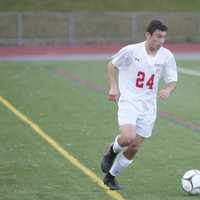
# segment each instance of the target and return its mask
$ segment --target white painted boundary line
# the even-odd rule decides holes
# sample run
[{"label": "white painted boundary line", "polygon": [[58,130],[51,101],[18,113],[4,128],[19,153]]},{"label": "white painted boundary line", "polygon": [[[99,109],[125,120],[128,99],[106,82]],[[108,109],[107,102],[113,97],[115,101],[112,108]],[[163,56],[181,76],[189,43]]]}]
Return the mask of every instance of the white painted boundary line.
[{"label": "white painted boundary line", "polygon": [[178,71],[178,72],[184,74],[193,76],[200,77],[200,71],[197,71],[186,68],[180,68],[179,66]]},{"label": "white painted boundary line", "polygon": [[[43,56],[19,56],[1,57],[0,55],[0,62],[9,61],[13,62],[20,61],[89,61],[102,60],[109,61],[110,57],[111,59],[111,54],[74,54],[70,55],[61,55],[49,56],[51,55]],[[176,59],[179,60],[200,60],[200,54],[196,53],[197,54],[193,54],[187,53],[189,54],[184,53],[186,54],[175,54]],[[200,77],[200,71],[197,71],[185,68],[178,67],[178,72],[184,74],[193,76]]]}]

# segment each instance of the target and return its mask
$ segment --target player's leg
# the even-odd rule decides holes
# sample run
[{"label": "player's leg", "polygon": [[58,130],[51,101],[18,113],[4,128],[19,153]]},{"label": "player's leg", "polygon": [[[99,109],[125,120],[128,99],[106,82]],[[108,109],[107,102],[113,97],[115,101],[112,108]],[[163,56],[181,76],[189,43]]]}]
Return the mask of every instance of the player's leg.
[{"label": "player's leg", "polygon": [[117,136],[114,141],[109,147],[106,153],[105,153],[101,162],[101,168],[104,173],[107,173],[110,169],[112,165],[114,160],[117,155],[117,154],[124,148],[120,146],[118,142],[118,136]]},{"label": "player's leg", "polygon": [[135,156],[139,149],[143,143],[144,142],[144,138],[138,135],[137,134],[135,138],[132,142],[125,150],[118,155],[109,172],[110,172],[111,175],[115,176],[119,174],[123,169],[127,167],[132,163]]},{"label": "player's leg", "polygon": [[134,158],[139,149],[143,143],[145,138],[137,134],[136,137],[132,142],[126,149],[123,153],[125,157],[129,160],[135,159]]},{"label": "player's leg", "polygon": [[135,155],[136,154],[143,143],[145,138],[149,138],[151,136],[153,127],[154,125],[155,120],[155,116],[149,116],[142,118],[138,118],[135,132],[137,133],[136,136],[128,146],[123,153],[125,157],[129,160],[133,159]]},{"label": "player's leg", "polygon": [[123,148],[129,146],[133,141],[136,136],[135,131],[135,126],[130,124],[129,124],[121,127],[121,134],[116,137],[114,142],[110,146],[108,150],[104,156],[101,162],[101,168],[104,173],[107,173],[110,169],[113,163],[115,158],[116,158],[117,154],[123,150]]},{"label": "player's leg", "polygon": [[[111,175],[115,176],[126,167],[127,167],[132,163],[135,156],[138,151],[143,143],[145,139],[151,136],[152,130],[154,125],[155,117],[149,117],[149,116],[145,118],[138,118],[136,128],[131,131],[126,132],[127,131],[123,132],[127,134],[121,135],[121,138],[119,138],[119,144],[123,146],[125,144],[127,144],[127,147],[120,156],[117,157],[111,168],[109,172],[110,172]],[[123,129],[124,131],[124,126]]]},{"label": "player's leg", "polygon": [[144,138],[138,135],[137,135],[133,142],[128,146],[124,152],[120,152],[117,156],[111,168],[107,174],[105,175],[103,180],[106,185],[112,190],[119,190],[122,188],[120,184],[117,182],[115,177],[124,169],[128,167],[133,161],[134,157],[138,151],[141,145],[143,144]]},{"label": "player's leg", "polygon": [[136,127],[137,111],[135,107],[127,101],[122,101],[117,105],[119,106],[118,113],[118,120],[120,128],[120,134],[115,140],[113,144],[108,152],[103,158],[101,165],[102,169],[106,174],[103,180],[105,184],[109,186],[110,189],[116,190],[121,189],[120,185],[116,182],[115,175],[115,174],[110,171],[112,166],[114,167],[113,171],[117,171],[119,167],[120,168],[124,168],[131,164],[133,160],[128,160],[121,152],[135,141],[136,137]]},{"label": "player's leg", "polygon": [[123,169],[127,167],[132,163],[135,156],[139,149],[143,143],[145,138],[147,138],[151,136],[153,125],[154,125],[155,117],[148,117],[144,119],[138,119],[137,122],[136,129],[134,125],[128,125],[122,126],[122,131],[120,137],[118,137],[118,141],[119,145],[123,146],[127,146],[126,147],[123,152],[120,153],[116,158],[111,168],[104,178],[104,183],[110,187],[110,189],[117,190],[121,189],[121,186],[116,182],[116,178],[115,178]]},{"label": "player's leg", "polygon": [[[123,153],[123,151],[121,151],[117,156],[114,162],[110,168],[112,169],[108,170],[108,171],[103,180],[106,185],[111,189],[113,190],[117,190],[121,189],[121,187],[117,182],[115,178],[116,175],[123,169],[127,167],[131,164],[133,160],[131,158],[130,160],[125,157]],[[135,126],[130,124],[128,124],[121,127],[121,134],[117,137],[118,138],[114,141],[117,142],[120,147],[124,148],[124,147],[128,148],[131,145],[133,145],[133,142],[138,148],[137,142],[137,138],[135,130],[136,130]]]},{"label": "player's leg", "polygon": [[119,101],[118,106],[118,118],[119,126],[121,127],[120,134],[120,135],[115,138],[115,140],[107,152],[103,157],[102,161],[101,162],[101,168],[104,173],[108,173],[118,153],[123,150],[123,148],[129,145],[132,141],[136,135],[135,132],[135,128],[134,124],[136,124],[137,114],[135,113],[137,113],[135,109],[130,102],[126,101]]},{"label": "player's leg", "polygon": [[128,146],[136,136],[135,131],[136,129],[134,124],[136,124],[136,120],[137,116],[136,115],[135,108],[127,101],[119,101],[118,106],[118,118],[119,126],[121,127],[120,131],[120,135],[116,137],[114,143],[110,146],[109,150],[104,156],[101,162],[101,167],[102,171],[106,174],[103,180],[105,184],[109,186],[111,190],[112,189],[115,190],[120,189],[120,185],[116,182],[115,177],[110,174],[109,171],[111,168],[116,157],[123,149],[124,148]]}]

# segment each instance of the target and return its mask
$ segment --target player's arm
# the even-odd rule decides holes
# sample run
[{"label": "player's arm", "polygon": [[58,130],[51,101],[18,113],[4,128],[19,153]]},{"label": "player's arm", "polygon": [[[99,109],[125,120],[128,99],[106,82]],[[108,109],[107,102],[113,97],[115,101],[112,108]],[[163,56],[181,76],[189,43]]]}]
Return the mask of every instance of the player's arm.
[{"label": "player's arm", "polygon": [[164,88],[160,90],[159,95],[159,96],[161,100],[165,100],[170,96],[171,92],[175,90],[177,82],[173,81],[175,82],[171,82],[167,84],[166,84]]},{"label": "player's arm", "polygon": [[110,87],[109,88],[108,95],[108,99],[111,101],[117,101],[119,97],[119,92],[118,83],[117,72],[118,74],[117,70],[119,70],[111,63],[113,62],[109,62],[108,65],[108,78]]},{"label": "player's arm", "polygon": [[165,67],[163,71],[163,78],[165,82],[165,84],[164,88],[160,90],[159,95],[161,100],[165,100],[170,96],[171,92],[175,90],[177,84],[178,78],[177,67],[175,59],[172,53],[169,52],[168,54],[168,58],[167,58]]}]

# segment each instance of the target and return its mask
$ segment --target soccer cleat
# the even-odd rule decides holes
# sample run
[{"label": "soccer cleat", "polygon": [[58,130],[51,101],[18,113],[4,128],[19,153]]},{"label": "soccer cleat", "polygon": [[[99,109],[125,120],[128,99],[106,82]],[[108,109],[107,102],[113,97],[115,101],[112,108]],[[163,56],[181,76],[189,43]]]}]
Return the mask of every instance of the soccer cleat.
[{"label": "soccer cleat", "polygon": [[112,144],[109,149],[107,153],[103,156],[103,158],[101,162],[101,168],[104,173],[108,173],[110,169],[117,154],[117,152],[116,154],[113,150],[113,144]]},{"label": "soccer cleat", "polygon": [[121,190],[122,188],[121,184],[120,186],[119,184],[116,180],[114,176],[113,176],[109,173],[107,173],[103,179],[104,184],[108,186],[110,190]]}]

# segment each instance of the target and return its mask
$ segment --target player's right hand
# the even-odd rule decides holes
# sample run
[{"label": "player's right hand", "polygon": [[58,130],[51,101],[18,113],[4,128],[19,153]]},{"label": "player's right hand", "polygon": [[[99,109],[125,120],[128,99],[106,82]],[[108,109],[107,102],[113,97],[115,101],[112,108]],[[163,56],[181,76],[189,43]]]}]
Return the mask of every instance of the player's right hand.
[{"label": "player's right hand", "polygon": [[109,94],[108,96],[108,100],[111,101],[116,102],[118,99],[117,95]]},{"label": "player's right hand", "polygon": [[110,89],[108,95],[108,100],[113,102],[117,102],[119,98],[119,91],[116,89]]}]

